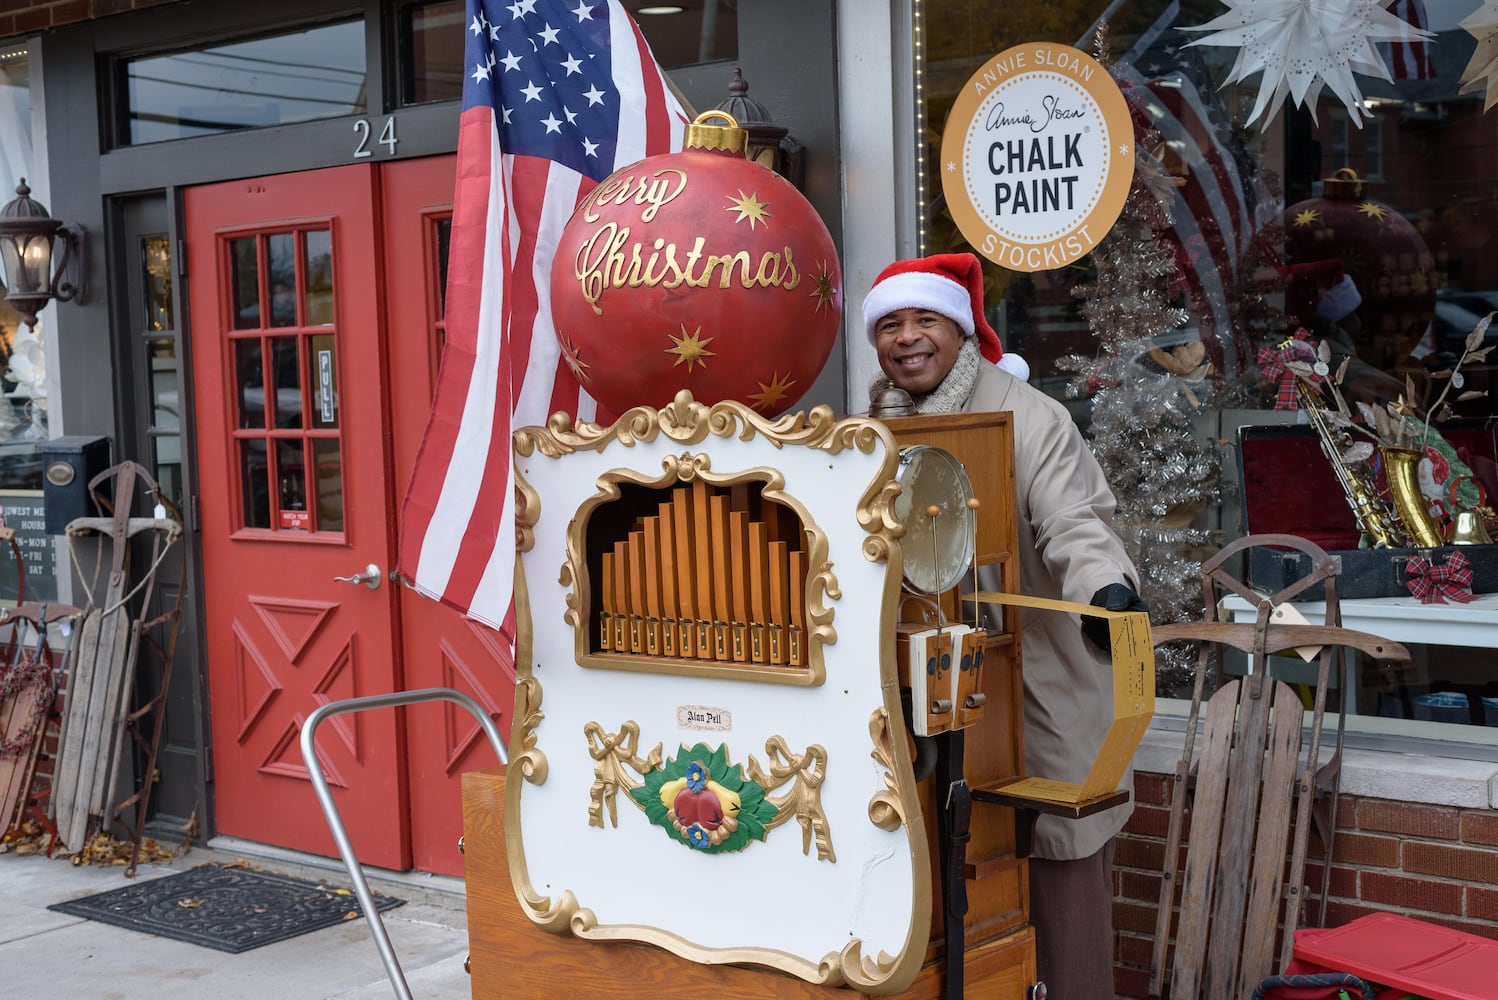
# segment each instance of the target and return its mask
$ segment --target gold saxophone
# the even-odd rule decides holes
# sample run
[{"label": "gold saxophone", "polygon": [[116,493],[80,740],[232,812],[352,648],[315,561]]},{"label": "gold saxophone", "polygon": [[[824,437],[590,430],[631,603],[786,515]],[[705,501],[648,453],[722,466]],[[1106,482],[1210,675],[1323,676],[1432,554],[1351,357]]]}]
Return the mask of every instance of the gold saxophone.
[{"label": "gold saxophone", "polygon": [[1300,406],[1317,433],[1323,452],[1327,457],[1359,525],[1372,541],[1375,548],[1398,548],[1407,546],[1408,538],[1390,506],[1382,500],[1375,481],[1367,467],[1349,468],[1342,458],[1342,451],[1347,445],[1345,433],[1335,431],[1326,420],[1319,400],[1314,398],[1312,388],[1304,380],[1296,378],[1296,387]]}]

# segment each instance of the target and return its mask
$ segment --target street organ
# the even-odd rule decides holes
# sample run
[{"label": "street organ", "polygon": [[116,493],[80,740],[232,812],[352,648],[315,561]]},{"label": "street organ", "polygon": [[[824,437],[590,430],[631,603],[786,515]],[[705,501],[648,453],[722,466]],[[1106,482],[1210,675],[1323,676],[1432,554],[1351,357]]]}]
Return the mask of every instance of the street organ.
[{"label": "street organ", "polygon": [[[1110,754],[1082,789],[1024,776],[1020,640],[1015,602],[1076,609],[1019,597],[1010,415],[837,419],[826,406],[771,419],[738,402],[698,403],[685,391],[663,408],[635,407],[608,427],[559,417],[515,433],[517,515],[517,689],[508,772],[464,776],[465,847],[474,996],[826,997],[836,988],[886,995],[1022,998],[1036,978],[1025,874],[1028,825],[1040,811],[1079,816],[1127,798],[1114,786],[1152,704],[1152,660],[1118,655],[1122,644],[1149,649],[1143,615],[1112,614],[1119,709]],[[998,567],[1004,590],[967,603],[973,565]]]}]

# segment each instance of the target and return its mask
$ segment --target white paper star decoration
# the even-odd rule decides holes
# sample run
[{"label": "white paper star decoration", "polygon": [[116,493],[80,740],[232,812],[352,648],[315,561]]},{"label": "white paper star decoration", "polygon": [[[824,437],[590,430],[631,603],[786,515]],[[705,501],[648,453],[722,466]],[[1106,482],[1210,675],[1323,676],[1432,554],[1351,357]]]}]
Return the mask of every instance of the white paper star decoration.
[{"label": "white paper star decoration", "polygon": [[1483,5],[1458,24],[1477,40],[1477,45],[1461,79],[1460,94],[1486,88],[1484,113],[1498,101],[1498,87],[1493,86],[1498,80],[1498,0],[1484,0]]},{"label": "white paper star decoration", "polygon": [[1384,9],[1393,0],[1223,0],[1230,11],[1204,24],[1183,30],[1215,32],[1188,44],[1238,47],[1237,59],[1224,85],[1237,83],[1257,73],[1262,73],[1257,97],[1247,124],[1262,116],[1261,128],[1266,129],[1287,95],[1310,109],[1314,120],[1316,104],[1324,85],[1340,98],[1357,127],[1371,114],[1364,108],[1354,72],[1391,80],[1388,68],[1374,44],[1381,42],[1412,42],[1433,36],[1430,32],[1418,29]]}]

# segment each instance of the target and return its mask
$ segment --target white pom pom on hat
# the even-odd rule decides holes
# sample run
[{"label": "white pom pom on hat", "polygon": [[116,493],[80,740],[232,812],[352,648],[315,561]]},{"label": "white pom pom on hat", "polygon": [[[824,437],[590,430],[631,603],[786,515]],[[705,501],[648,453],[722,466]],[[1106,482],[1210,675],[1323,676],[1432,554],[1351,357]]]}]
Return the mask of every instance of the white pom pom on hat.
[{"label": "white pom pom on hat", "polygon": [[981,356],[1023,381],[1029,378],[1029,366],[1017,355],[1005,353],[997,335],[984,317],[982,270],[977,257],[970,253],[954,253],[898,261],[881,270],[863,303],[863,317],[868,338],[873,343],[876,323],[889,313],[906,308],[926,309],[950,319],[969,337],[976,336]]}]

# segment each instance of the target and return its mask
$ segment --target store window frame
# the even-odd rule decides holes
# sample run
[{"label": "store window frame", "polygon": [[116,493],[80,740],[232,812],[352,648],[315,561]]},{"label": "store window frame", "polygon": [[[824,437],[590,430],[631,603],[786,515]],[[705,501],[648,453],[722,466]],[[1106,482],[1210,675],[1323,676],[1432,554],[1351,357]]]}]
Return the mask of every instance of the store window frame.
[{"label": "store window frame", "polygon": [[[1363,749],[1415,753],[1424,756],[1498,760],[1498,729],[1469,725],[1454,730],[1450,724],[1366,715],[1348,715],[1347,745]],[[926,119],[921,17],[931,17],[928,3],[912,0],[907,12],[898,12],[894,24],[892,55],[909,57],[908,90],[895,89],[893,110],[894,136],[900,138],[899,122],[913,120],[917,138],[936,125]],[[899,222],[895,243],[899,257],[956,248],[931,246],[929,221],[919,206],[928,203],[933,192],[927,189],[925,202],[919,193],[930,172],[923,164],[924,150],[919,140],[899,152],[911,154],[912,169],[906,174],[904,191],[897,192],[897,201],[915,203],[912,216],[896,211]],[[1286,106],[1282,121],[1269,125],[1270,131],[1283,132],[1286,149],[1285,173],[1294,170],[1288,158],[1299,155],[1313,179],[1331,171],[1316,169],[1318,142],[1326,142],[1329,161],[1334,126],[1327,122],[1325,113],[1320,133],[1297,132],[1295,118],[1308,117]],[[1382,133],[1376,140],[1361,130],[1356,144],[1343,159],[1354,159],[1369,173],[1382,172]],[[1159,719],[1166,729],[1183,723],[1187,702],[1162,697],[1158,703]],[[1304,198],[1309,192],[1290,197],[1288,192],[1279,200],[1281,209]],[[1347,136],[1349,123],[1344,112],[1337,123]],[[1355,145],[1349,135],[1344,145]],[[1002,305],[998,321],[1004,320]],[[1298,139],[1302,148],[1293,149]]]}]

